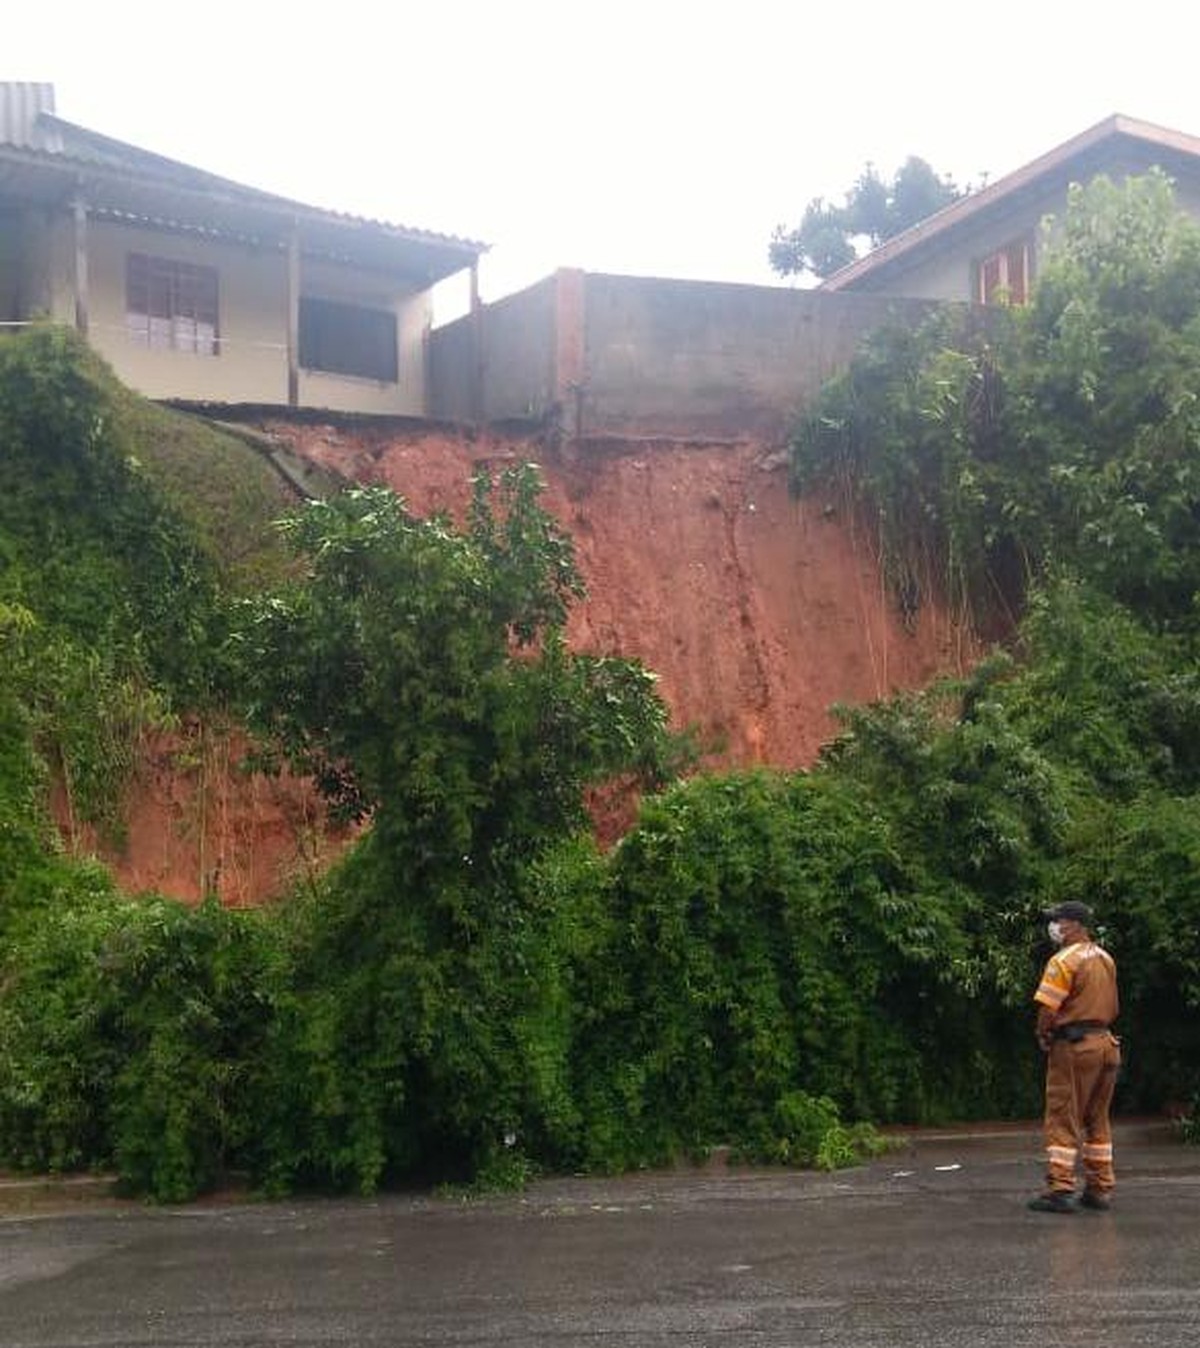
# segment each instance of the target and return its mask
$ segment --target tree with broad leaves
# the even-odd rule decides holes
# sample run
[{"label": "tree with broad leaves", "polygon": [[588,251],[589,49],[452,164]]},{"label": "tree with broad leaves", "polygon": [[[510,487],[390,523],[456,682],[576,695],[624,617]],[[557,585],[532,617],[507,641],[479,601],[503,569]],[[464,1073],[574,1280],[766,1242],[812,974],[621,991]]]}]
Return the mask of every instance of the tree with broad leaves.
[{"label": "tree with broad leaves", "polygon": [[584,822],[583,788],[610,776],[634,772],[652,780],[665,764],[666,714],[653,674],[634,661],[583,656],[566,651],[561,634],[569,602],[583,592],[569,539],[539,507],[540,480],[529,464],[500,476],[477,478],[468,526],[460,532],[445,517],[417,518],[389,490],[370,486],[310,505],[283,525],[307,572],[299,583],[245,604],[231,643],[252,726],[296,768],[311,774],[336,811],[348,819],[372,819],[375,833],[410,878],[443,887],[507,873],[546,842]]}]

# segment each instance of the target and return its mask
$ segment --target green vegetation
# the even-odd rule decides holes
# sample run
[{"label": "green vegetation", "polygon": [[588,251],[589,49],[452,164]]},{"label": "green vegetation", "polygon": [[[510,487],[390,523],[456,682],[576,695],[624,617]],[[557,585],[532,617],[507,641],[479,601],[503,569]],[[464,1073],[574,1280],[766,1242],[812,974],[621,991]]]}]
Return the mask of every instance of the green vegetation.
[{"label": "green vegetation", "polygon": [[[102,363],[70,332],[47,326],[0,344],[0,647],[4,658],[5,692],[41,766],[62,785],[71,819],[119,829],[123,791],[141,734],[167,725],[179,711],[213,707],[221,701],[221,674],[213,658],[224,632],[224,596],[258,577],[281,575],[288,561],[270,525],[283,505],[272,471],[246,447],[194,421],[146,404],[121,386]],[[196,460],[210,465],[203,492]]]},{"label": "green vegetation", "polygon": [[882,332],[810,409],[793,442],[793,483],[861,516],[880,543],[882,565],[905,612],[940,591],[977,630],[1005,635],[1017,660],[985,666],[955,704],[915,728],[910,702],[850,716],[853,754],[868,727],[876,775],[891,760],[893,791],[921,781],[933,756],[969,733],[977,739],[977,760],[920,800],[913,824],[930,823],[921,856],[987,862],[969,883],[993,913],[1037,896],[1071,894],[1092,898],[1105,916],[1126,984],[1124,1026],[1132,1046],[1124,1098],[1146,1107],[1195,1097],[1200,1086],[1191,1012],[1200,1000],[1194,871],[1200,843],[1200,671],[1200,226],[1176,209],[1169,181],[1157,173],[1116,186],[1104,179],[1074,190],[1029,308],[975,313],[947,310],[918,332]]},{"label": "green vegetation", "polygon": [[979,311],[946,308],[924,329],[884,331],[810,408],[794,442],[793,469],[797,490],[823,489],[868,511],[881,539],[886,570],[906,606],[941,586],[979,627],[1009,627],[1027,586],[1062,566],[1126,605],[1143,620],[1176,631],[1192,629],[1200,580],[1200,399],[1200,226],[1176,210],[1168,180],[1156,173],[1117,187],[1102,178],[1074,195],[1028,308]]},{"label": "green vegetation", "polygon": [[336,809],[373,824],[368,835],[307,909],[296,949],[296,1001],[280,1025],[281,1072],[265,1108],[273,1143],[268,1177],[276,1188],[299,1180],[370,1187],[399,1173],[497,1170],[510,1134],[544,1158],[565,1131],[569,1042],[562,942],[574,940],[570,912],[556,913],[551,895],[531,889],[526,874],[549,845],[584,828],[583,791],[589,783],[634,770],[651,785],[668,769],[672,748],[652,676],[632,662],[570,655],[560,637],[568,599],[580,589],[569,542],[537,504],[541,486],[525,466],[477,483],[468,527],[459,533],[444,519],[417,520],[386,490],[361,490],[308,507],[285,527],[307,564],[303,580],[246,606],[232,640],[252,723],[316,779]]},{"label": "green vegetation", "polygon": [[[870,707],[841,709],[842,732],[809,773],[743,773],[678,780],[682,746],[669,735],[652,676],[635,663],[573,655],[562,643],[562,621],[580,589],[569,542],[541,509],[531,469],[480,480],[466,525],[416,518],[389,492],[354,490],[291,513],[276,536],[235,556],[229,532],[257,540],[274,502],[266,484],[237,495],[236,451],[214,515],[170,446],[131,452],[130,425],[181,425],[138,407],[72,339],[48,330],[0,346],[0,1164],[38,1168],[115,1166],[131,1188],[166,1201],[186,1198],[238,1170],[268,1193],[308,1186],[359,1191],[413,1179],[494,1189],[548,1168],[625,1169],[727,1146],[756,1161],[835,1167],[878,1146],[871,1124],[1032,1114],[1041,1082],[1027,1003],[1040,960],[1037,913],[1068,894],[1094,900],[1122,972],[1128,1061],[1121,1106],[1149,1110],[1200,1096],[1200,680],[1197,673],[1200,333],[1200,245],[1158,178],[1078,194],[1029,311],[940,316],[922,333],[882,334],[813,406],[793,445],[796,486],[869,518],[899,604],[910,612],[939,590],[1004,646],[966,677]],[[334,810],[361,823],[359,841],[328,874],[272,908],[245,914],[118,894],[104,871],[60,851],[46,801],[56,780],[82,817],[105,818],[140,730],[191,712],[237,718],[257,735],[262,759],[311,772]],[[586,830],[585,789],[630,774],[647,789],[637,826],[605,856]]]}]

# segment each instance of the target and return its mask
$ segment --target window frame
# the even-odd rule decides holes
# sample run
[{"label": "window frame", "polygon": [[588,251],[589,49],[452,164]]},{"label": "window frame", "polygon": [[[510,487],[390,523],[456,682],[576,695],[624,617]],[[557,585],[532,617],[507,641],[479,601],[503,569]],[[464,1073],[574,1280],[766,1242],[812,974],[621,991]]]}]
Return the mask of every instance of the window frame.
[{"label": "window frame", "polygon": [[220,305],[220,280],[218,268],[212,265],[137,251],[126,253],[125,282],[126,331],[133,343],[154,350],[167,350],[214,357],[221,354]]},{"label": "window frame", "polygon": [[[1033,271],[1033,239],[1027,234],[1013,238],[975,263],[974,300],[982,305],[995,305],[1002,302],[998,296],[999,291],[1005,293],[1004,303],[1023,306],[1029,302]],[[995,281],[989,281],[989,269],[995,269]],[[1020,261],[1014,270],[1013,263],[1017,257]],[[1017,275],[1015,284],[1012,272],[1016,270]]]},{"label": "window frame", "polygon": [[318,295],[302,295],[299,300],[298,357],[300,368],[306,372],[368,381],[376,384],[395,385],[400,381],[399,317],[392,307]]}]

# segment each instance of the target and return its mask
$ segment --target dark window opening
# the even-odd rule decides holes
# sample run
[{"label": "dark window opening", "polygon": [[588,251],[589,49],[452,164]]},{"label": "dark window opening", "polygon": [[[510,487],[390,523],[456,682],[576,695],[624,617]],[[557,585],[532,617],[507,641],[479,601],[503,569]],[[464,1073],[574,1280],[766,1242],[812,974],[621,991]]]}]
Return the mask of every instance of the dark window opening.
[{"label": "dark window opening", "polygon": [[978,264],[976,300],[984,304],[994,304],[1004,302],[1015,305],[1025,305],[1029,299],[1032,275],[1032,247],[1028,240],[1015,240]]},{"label": "dark window opening", "polygon": [[218,295],[218,273],[214,267],[131,253],[127,258],[126,281],[127,331],[135,342],[152,348],[180,350],[209,355],[219,354]]},{"label": "dark window opening", "polygon": [[302,297],[300,301],[299,330],[299,360],[304,369],[354,376],[394,383],[398,378],[398,346],[396,316],[392,311],[369,308],[349,303]]}]

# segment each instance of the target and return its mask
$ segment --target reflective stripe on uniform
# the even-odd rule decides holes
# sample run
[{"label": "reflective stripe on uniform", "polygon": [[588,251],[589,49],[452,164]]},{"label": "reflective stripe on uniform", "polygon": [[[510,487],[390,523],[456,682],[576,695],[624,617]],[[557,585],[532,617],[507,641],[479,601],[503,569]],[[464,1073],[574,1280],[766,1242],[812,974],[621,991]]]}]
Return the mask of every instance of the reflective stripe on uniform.
[{"label": "reflective stripe on uniform", "polygon": [[1074,980],[1073,970],[1063,957],[1076,946],[1071,946],[1051,957],[1044,968],[1039,985],[1034,997],[1035,1002],[1042,1004],[1053,1010],[1058,1010],[1069,994]]},{"label": "reflective stripe on uniform", "polygon": [[1082,1155],[1085,1160],[1106,1161],[1111,1161],[1113,1157],[1113,1148],[1112,1144],[1085,1143],[1082,1149]]},{"label": "reflective stripe on uniform", "polygon": [[1067,998],[1067,990],[1058,987],[1046,981],[1042,981],[1039,985],[1034,1000],[1046,1006],[1052,1010],[1057,1010]]},{"label": "reflective stripe on uniform", "polygon": [[1075,1147],[1056,1146],[1052,1145],[1046,1148],[1048,1158],[1051,1163],[1070,1166],[1074,1166],[1078,1153]]}]

